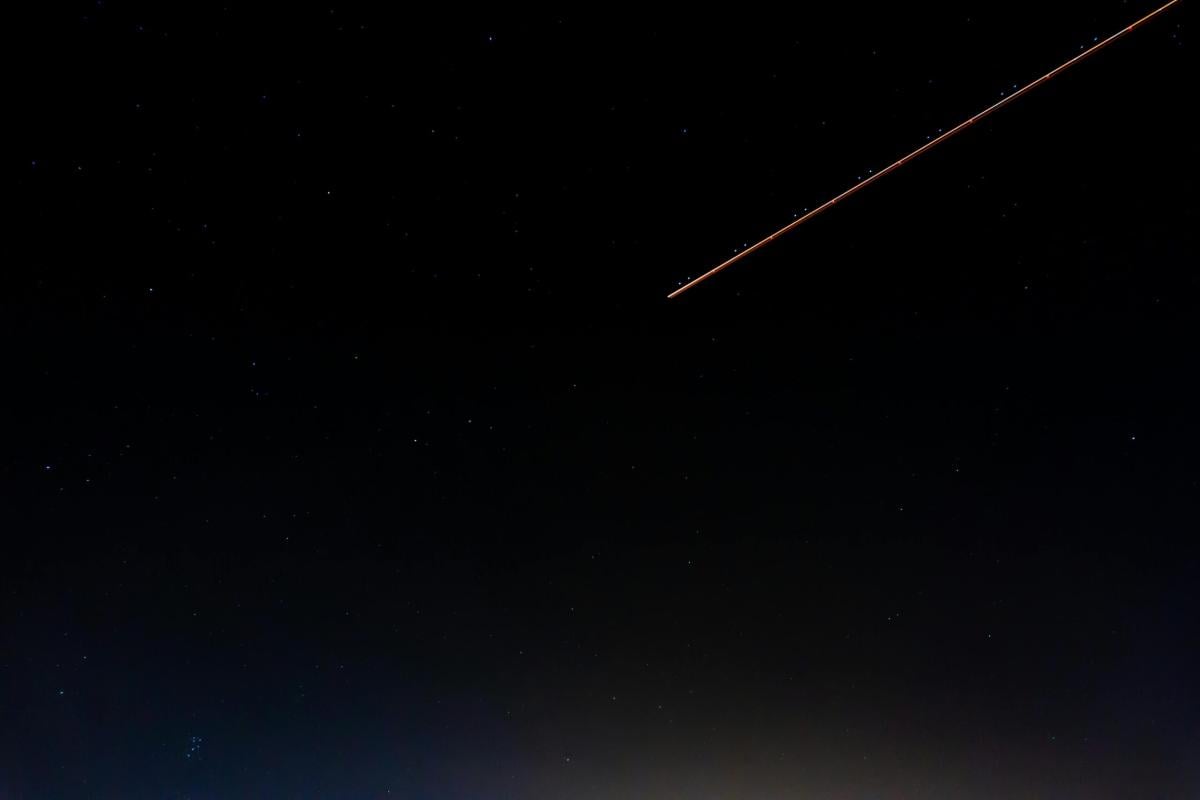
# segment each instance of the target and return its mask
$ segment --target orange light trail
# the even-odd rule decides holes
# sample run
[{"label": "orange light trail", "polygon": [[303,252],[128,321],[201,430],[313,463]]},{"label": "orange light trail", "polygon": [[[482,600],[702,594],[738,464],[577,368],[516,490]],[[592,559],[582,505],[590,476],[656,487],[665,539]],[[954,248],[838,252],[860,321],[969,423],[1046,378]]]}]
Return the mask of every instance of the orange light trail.
[{"label": "orange light trail", "polygon": [[1008,95],[989,107],[941,134],[883,169],[874,173],[840,194],[804,214],[782,228],[736,254],[697,278],[691,280],[668,294],[668,299],[672,299],[705,281],[861,190],[1022,96],[1052,79],[1061,73],[1099,51],[1170,9],[1183,0],[1172,0],[1147,15],[1087,49],[1049,72]]}]

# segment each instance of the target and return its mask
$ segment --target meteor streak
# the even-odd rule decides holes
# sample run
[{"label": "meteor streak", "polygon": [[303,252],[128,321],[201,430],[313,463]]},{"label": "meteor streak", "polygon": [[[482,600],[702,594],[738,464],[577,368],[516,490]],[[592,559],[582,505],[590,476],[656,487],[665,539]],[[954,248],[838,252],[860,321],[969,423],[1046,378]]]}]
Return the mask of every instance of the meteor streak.
[{"label": "meteor streak", "polygon": [[700,276],[691,280],[668,294],[669,299],[674,298],[710,278],[754,252],[762,248],[816,216],[945,141],[1099,51],[1170,9],[1183,0],[1171,0],[1164,5],[1077,55],[1054,69],[1003,98],[999,101],[943,133],[881,170],[872,174],[847,190],[809,211],[769,236],[742,250],[732,257]]}]

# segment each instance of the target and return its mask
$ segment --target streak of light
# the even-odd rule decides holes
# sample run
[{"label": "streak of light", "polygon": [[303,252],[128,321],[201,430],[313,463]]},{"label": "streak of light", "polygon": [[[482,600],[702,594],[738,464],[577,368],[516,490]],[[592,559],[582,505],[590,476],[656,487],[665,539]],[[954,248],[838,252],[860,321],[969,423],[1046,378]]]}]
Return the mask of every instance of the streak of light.
[{"label": "streak of light", "polygon": [[796,228],[945,141],[965,130],[977,122],[1052,79],[1061,73],[1118,40],[1183,1],[1171,0],[1169,2],[1103,40],[1098,42],[1054,69],[1003,98],[997,102],[927,142],[920,147],[891,164],[857,183],[845,191],[807,212],[779,230],[738,252],[732,257],[696,278],[692,279],[667,295],[672,299],[705,281]]}]

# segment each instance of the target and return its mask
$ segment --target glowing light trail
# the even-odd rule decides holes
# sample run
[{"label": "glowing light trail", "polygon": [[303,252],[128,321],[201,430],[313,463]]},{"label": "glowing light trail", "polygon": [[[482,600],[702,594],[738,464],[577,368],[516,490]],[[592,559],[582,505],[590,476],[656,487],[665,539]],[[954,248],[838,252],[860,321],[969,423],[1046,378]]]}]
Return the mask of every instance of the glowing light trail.
[{"label": "glowing light trail", "polygon": [[1183,0],[1172,0],[1147,15],[1087,49],[1061,65],[1003,98],[994,104],[934,138],[885,168],[871,175],[840,194],[804,214],[779,230],[745,249],[702,275],[689,281],[669,294],[668,298],[674,298],[705,281],[835,205],[900,167],[1053,78],[1165,12]]}]

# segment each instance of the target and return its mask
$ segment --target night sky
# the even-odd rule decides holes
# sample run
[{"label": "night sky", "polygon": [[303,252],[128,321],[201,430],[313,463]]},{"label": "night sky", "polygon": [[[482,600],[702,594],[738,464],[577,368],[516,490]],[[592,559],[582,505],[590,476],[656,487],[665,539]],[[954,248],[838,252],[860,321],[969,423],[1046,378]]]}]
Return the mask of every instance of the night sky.
[{"label": "night sky", "polygon": [[665,293],[1152,9],[1154,0],[924,4],[525,13],[402,10],[403,4],[262,5],[104,2],[43,4],[6,25],[5,231],[0,240],[0,532],[0,796],[3,800],[307,798],[537,800],[1114,800],[1200,797],[1200,267],[1196,245],[1197,93],[1184,4],[676,301]]}]

